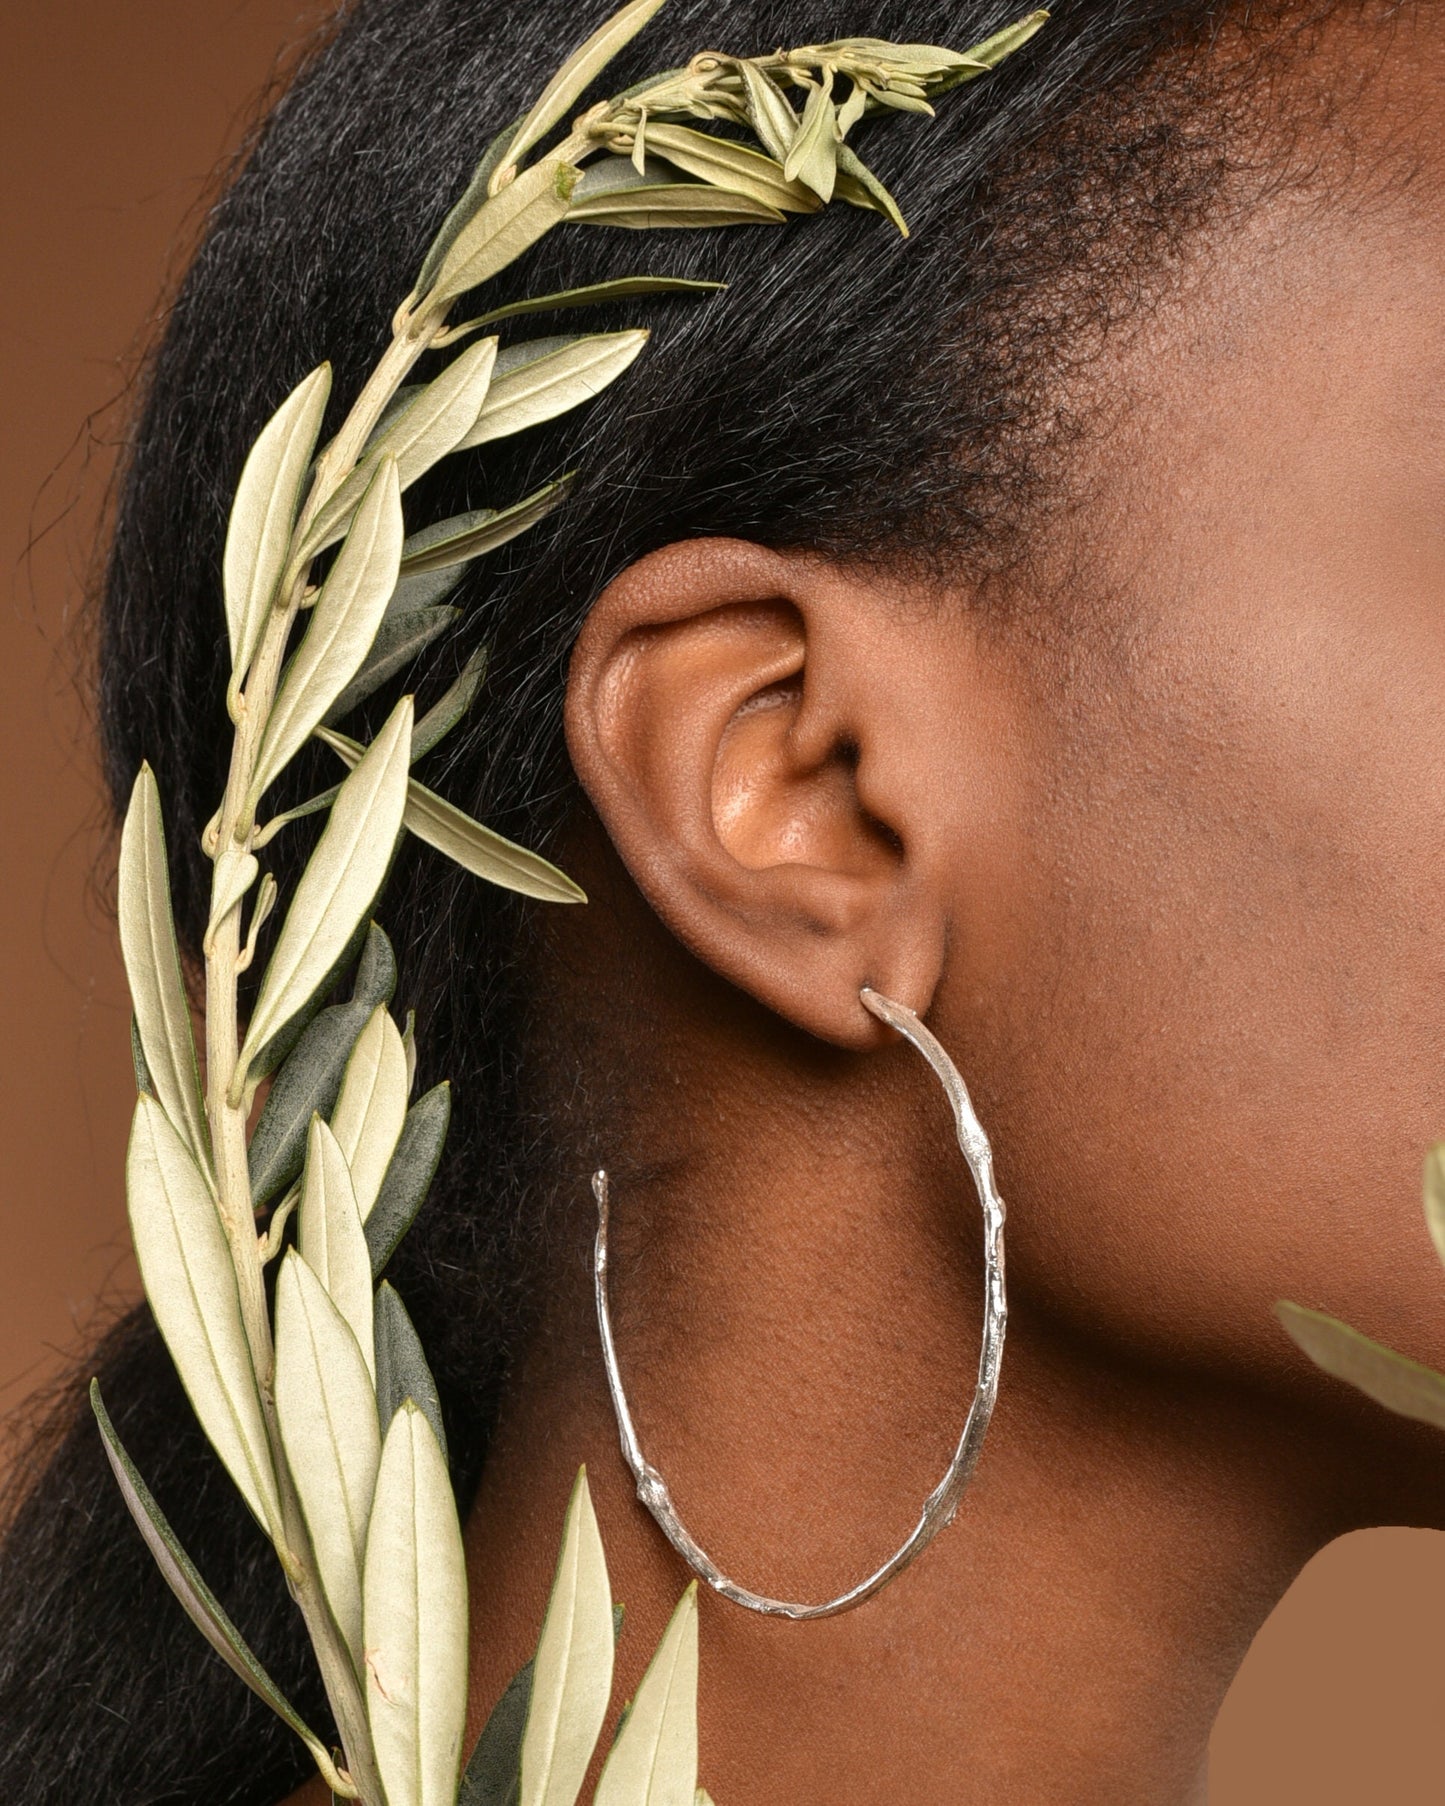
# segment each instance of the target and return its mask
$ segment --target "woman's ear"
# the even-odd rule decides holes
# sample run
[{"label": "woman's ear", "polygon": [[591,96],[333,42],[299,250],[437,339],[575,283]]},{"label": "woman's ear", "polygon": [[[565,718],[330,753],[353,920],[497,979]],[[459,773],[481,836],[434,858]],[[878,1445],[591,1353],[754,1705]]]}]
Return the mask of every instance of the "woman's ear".
[{"label": "woman's ear", "polygon": [[858,1000],[864,984],[925,1012],[941,975],[948,927],[947,734],[933,704],[939,673],[919,668],[937,617],[821,560],[724,538],[675,543],[638,561],[610,585],[593,608],[571,657],[566,728],[574,767],[615,846],[651,907],[697,957],[789,1020],[828,1041],[855,1048],[876,1045],[882,1031]]}]

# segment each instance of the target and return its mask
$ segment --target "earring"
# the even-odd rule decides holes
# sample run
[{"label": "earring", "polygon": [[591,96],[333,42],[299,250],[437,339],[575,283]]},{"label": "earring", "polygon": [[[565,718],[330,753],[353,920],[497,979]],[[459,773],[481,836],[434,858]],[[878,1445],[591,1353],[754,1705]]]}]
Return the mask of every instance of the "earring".
[{"label": "earring", "polygon": [[607,1281],[608,1182],[606,1172],[595,1173],[592,1184],[599,1211],[594,1264],[596,1304],[606,1374],[625,1459],[635,1479],[638,1496],[672,1546],[698,1575],[722,1596],[753,1612],[796,1620],[820,1619],[851,1609],[877,1593],[916,1558],[953,1517],[978,1460],[996,1398],[1006,1327],[1006,1306],[1003,1233],[1005,1210],[994,1183],[991,1148],[961,1077],[942,1045],[911,1010],[864,986],[859,997],[866,1008],[914,1046],[939,1078],[954,1114],[959,1145],[973,1180],[983,1215],[985,1263],[985,1314],[976,1388],[956,1450],[944,1476],[926,1501],[916,1526],[901,1547],[875,1572],[836,1598],[820,1604],[789,1603],[756,1594],[725,1576],[690,1535],[676,1513],[665,1480],[643,1455],[620,1375],[609,1311]]}]

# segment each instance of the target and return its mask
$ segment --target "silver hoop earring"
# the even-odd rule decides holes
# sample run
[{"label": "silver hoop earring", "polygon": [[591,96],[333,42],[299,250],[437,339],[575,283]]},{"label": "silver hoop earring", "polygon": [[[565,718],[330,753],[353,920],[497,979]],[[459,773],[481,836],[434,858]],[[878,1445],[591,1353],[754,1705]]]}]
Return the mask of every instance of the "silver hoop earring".
[{"label": "silver hoop earring", "polygon": [[665,1480],[643,1456],[618,1366],[610,1315],[607,1284],[608,1181],[605,1171],[595,1173],[592,1184],[598,1207],[594,1268],[596,1303],[604,1361],[624,1457],[636,1481],[637,1495],[674,1549],[703,1580],[724,1597],[751,1611],[796,1620],[813,1620],[841,1613],[872,1597],[914,1560],[952,1519],[978,1461],[996,1398],[1006,1327],[1006,1304],[1003,1236],[1005,1209],[994,1182],[990,1143],[976,1115],[963,1080],[943,1047],[912,1011],[866,986],[859,994],[864,1007],[916,1047],[940,1080],[954,1114],[959,1145],[971,1174],[983,1215],[985,1264],[985,1315],[976,1389],[956,1450],[943,1478],[925,1502],[918,1523],[901,1547],[875,1572],[838,1597],[820,1604],[784,1602],[754,1593],[725,1576],[690,1535],[676,1513]]}]

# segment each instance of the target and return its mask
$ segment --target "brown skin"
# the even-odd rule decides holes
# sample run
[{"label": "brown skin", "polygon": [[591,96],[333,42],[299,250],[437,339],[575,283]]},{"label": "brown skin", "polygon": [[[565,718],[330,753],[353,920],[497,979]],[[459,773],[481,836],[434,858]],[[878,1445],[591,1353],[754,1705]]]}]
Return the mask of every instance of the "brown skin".
[{"label": "brown skin", "polygon": [[[830,1623],[794,1627],[703,1598],[702,1778],[725,1806],[951,1802],[1139,1806],[1198,1800],[1207,1730],[1256,1627],[1309,1554],[1343,1530],[1384,1521],[1445,1525],[1445,1445],[1314,1374],[1271,1314],[1281,1296],[1329,1309],[1414,1356],[1445,1366],[1445,1284],[1420,1222],[1419,1161],[1445,1124],[1445,444],[1444,30],[1419,8],[1355,122],[1368,159],[1408,135],[1425,146],[1416,184],[1356,206],[1294,195],[1201,242],[1169,301],[1095,373],[1129,404],[1096,458],[1096,494],[1038,564],[1043,633],[992,624],[974,599],[722,540],[669,546],[620,576],[590,614],[569,674],[569,746],[598,819],[577,848],[594,904],[554,922],[555,984],[607,1044],[593,1066],[629,1080],[616,1123],[616,1299],[622,1358],[643,1439],[699,1538],[736,1577],[770,1593],[823,1598],[855,1580],[901,1540],[951,1450],[972,1384],[980,1315],[977,1213],[936,1087],[856,1000],[865,981],[925,1013],[972,1085],[1008,1200],[1011,1318],[1000,1405],[980,1472],[954,1527],[877,1601]],[[687,1575],[636,1503],[618,1457],[581,1258],[561,1261],[547,1324],[514,1382],[468,1535],[474,1588],[476,1724],[534,1643],[567,1488],[585,1458],[628,1628],[619,1652],[618,1701],[629,1694]],[[1090,597],[1071,626],[1058,625],[1059,572],[1088,568]]]}]

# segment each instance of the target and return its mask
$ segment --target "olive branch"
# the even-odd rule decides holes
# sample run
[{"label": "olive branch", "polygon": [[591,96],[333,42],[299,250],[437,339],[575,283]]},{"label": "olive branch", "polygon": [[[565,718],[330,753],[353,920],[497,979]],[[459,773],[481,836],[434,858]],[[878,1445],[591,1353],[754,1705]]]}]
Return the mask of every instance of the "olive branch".
[{"label": "olive branch", "polygon": [[[463,1550],[437,1390],[403,1301],[383,1273],[420,1209],[441,1156],[450,1109],[444,1082],[414,1101],[415,1025],[394,1020],[395,957],[372,915],[401,835],[408,831],[483,880],[555,904],[586,900],[557,867],[476,822],[413,778],[411,768],[463,719],[484,677],[480,656],[422,716],[404,695],[368,745],[338,726],[457,620],[448,598],[471,561],[529,530],[566,500],[567,475],[516,501],[407,530],[402,495],[439,460],[560,416],[617,379],[640,353],[648,334],[624,330],[502,344],[488,329],[520,317],[645,295],[703,293],[723,285],[641,275],[522,300],[454,323],[454,307],[563,222],[637,228],[772,224],[838,200],[904,221],[895,201],[846,140],[859,120],[884,110],[931,113],[930,97],[987,72],[1041,28],[1041,11],[964,52],[857,37],[748,59],[708,52],[581,113],[556,148],[534,155],[662,0],[633,0],[585,42],[487,152],[428,252],[382,356],[332,438],[317,450],[332,383],[326,364],[301,381],[261,432],[241,472],[222,558],[233,744],[225,792],[202,840],[214,874],[204,943],[205,1059],[199,1058],[172,916],[159,787],[148,766],[137,776],[122,834],[118,897],[138,1095],[127,1159],[129,1216],[146,1295],[200,1424],[276,1554],[311,1639],[341,1745],[330,1749],[282,1696],[180,1545],[92,1388],[92,1401],[121,1493],[168,1583],[215,1652],[302,1738],[334,1795],[378,1806],[574,1806],[608,1712],[617,1625],[585,1472],[576,1483],[536,1655],[505,1693],[462,1772],[469,1639]],[[685,1591],[611,1748],[595,1796],[599,1806],[692,1806],[696,1789],[696,1583]],[[336,785],[295,808],[266,816],[268,793],[311,739],[328,745],[347,770]],[[290,898],[259,858],[278,833],[319,812],[325,824]],[[238,1010],[238,986],[279,903],[286,904],[248,1020]],[[429,382],[407,383],[422,355],[469,341]],[[743,128],[757,146],[685,124],[690,119]]]}]

